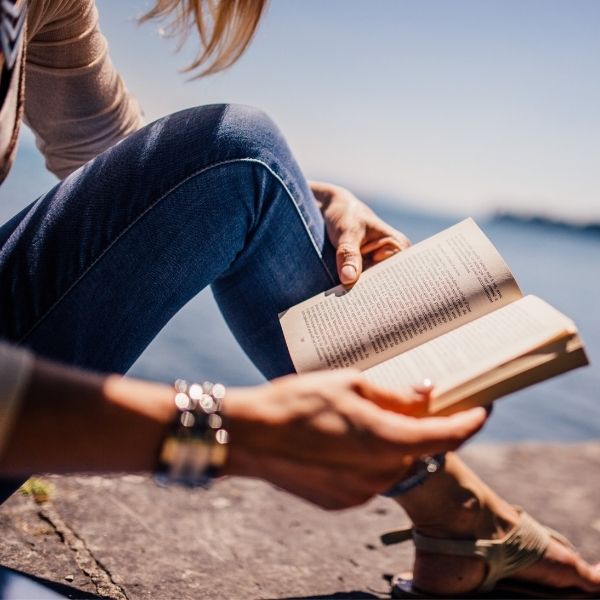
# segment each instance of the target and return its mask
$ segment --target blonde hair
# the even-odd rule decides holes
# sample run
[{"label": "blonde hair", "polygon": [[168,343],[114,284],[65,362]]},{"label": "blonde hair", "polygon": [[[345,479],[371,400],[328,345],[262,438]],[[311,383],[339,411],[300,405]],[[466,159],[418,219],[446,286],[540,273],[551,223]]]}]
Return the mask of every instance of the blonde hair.
[{"label": "blonde hair", "polygon": [[199,77],[216,73],[229,67],[238,60],[250,44],[268,0],[156,0],[153,8],[140,18],[142,22],[152,19],[167,19],[166,34],[180,38],[180,48],[192,28],[197,29],[200,39],[201,49],[194,61],[184,70],[188,72],[199,70],[194,77]]}]

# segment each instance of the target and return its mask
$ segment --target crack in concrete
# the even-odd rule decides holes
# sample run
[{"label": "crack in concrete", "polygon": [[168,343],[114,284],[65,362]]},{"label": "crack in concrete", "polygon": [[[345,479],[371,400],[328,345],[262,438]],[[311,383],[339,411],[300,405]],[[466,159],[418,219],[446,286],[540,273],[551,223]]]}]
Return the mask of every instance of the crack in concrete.
[{"label": "crack in concrete", "polygon": [[50,525],[66,546],[73,552],[76,563],[85,575],[89,577],[96,587],[98,595],[116,600],[129,600],[123,588],[115,583],[110,572],[92,553],[82,538],[64,521],[55,508],[48,504],[38,511],[39,517]]}]

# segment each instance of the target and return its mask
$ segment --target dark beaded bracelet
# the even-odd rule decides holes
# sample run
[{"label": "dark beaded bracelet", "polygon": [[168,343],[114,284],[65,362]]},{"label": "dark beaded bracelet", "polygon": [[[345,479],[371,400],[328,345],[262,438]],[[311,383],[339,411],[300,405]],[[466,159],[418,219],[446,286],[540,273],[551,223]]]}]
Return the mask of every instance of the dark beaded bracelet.
[{"label": "dark beaded bracelet", "polygon": [[395,497],[405,493],[423,483],[428,477],[442,469],[445,463],[445,452],[434,456],[426,456],[421,458],[417,465],[417,472],[402,480],[381,495],[388,497]]}]

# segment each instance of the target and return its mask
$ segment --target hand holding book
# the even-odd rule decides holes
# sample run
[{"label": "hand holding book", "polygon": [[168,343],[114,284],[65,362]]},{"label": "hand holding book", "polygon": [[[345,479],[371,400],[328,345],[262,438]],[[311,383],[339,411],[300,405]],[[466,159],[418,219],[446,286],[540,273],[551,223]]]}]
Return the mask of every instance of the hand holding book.
[{"label": "hand holding book", "polygon": [[446,413],[477,404],[487,404],[496,398],[536,382],[588,363],[583,346],[572,321],[535,296],[523,296],[510,270],[496,249],[471,218],[467,219],[366,271],[352,288],[339,286],[295,306],[279,316],[292,359],[298,372],[354,366],[362,370],[370,381],[392,388],[416,385],[425,377],[431,377],[436,385],[429,408],[430,413]]},{"label": "hand holding book", "polygon": [[364,267],[383,261],[399,251],[409,247],[410,242],[402,232],[396,230],[381,219],[366,205],[347,189],[328,183],[312,181],[310,187],[323,216],[329,239],[336,249],[336,266],[339,279],[343,284],[350,285],[354,284],[360,276]]}]

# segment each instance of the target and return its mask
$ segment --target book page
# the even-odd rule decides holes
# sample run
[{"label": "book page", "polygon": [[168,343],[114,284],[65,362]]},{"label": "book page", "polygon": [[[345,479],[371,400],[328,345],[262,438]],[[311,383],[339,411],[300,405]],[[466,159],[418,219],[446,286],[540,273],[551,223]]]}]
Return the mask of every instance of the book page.
[{"label": "book page", "polygon": [[365,371],[365,376],[372,381],[387,388],[404,388],[421,383],[424,378],[430,378],[434,384],[434,398],[477,376],[551,342],[576,333],[576,328],[573,322],[545,302],[534,296],[528,296],[484,316],[448,333]]},{"label": "book page", "polygon": [[339,286],[294,306],[280,315],[280,321],[293,363],[298,372],[354,366],[364,370],[518,299],[522,295],[508,267],[496,249],[472,219],[467,219],[366,270],[352,288]]},{"label": "book page", "polygon": [[581,338],[576,334],[568,334],[568,337],[564,337],[556,341],[552,341],[494,368],[459,385],[441,395],[435,393],[429,404],[428,414],[450,414],[475,406],[484,406],[496,399],[516,391],[579,367],[586,366],[589,362]]}]

